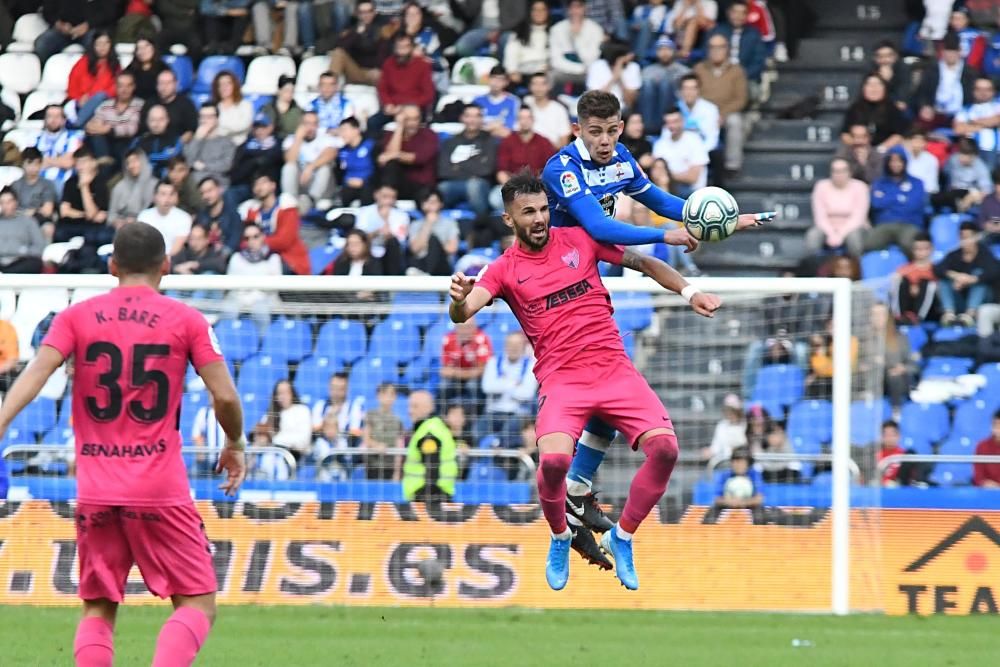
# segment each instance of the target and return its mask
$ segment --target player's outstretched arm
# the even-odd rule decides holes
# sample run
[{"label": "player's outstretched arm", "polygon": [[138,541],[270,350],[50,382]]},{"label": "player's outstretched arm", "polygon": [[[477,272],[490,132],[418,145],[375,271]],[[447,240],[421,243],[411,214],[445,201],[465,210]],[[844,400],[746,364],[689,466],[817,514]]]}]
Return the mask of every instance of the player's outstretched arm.
[{"label": "player's outstretched arm", "polygon": [[706,317],[713,317],[715,312],[721,305],[721,300],[715,295],[703,293],[689,283],[674,269],[664,262],[656,258],[626,250],[621,261],[622,266],[636,270],[651,278],[666,289],[681,295],[686,299],[696,313]]},{"label": "player's outstretched arm", "polygon": [[36,397],[52,374],[64,363],[64,356],[53,347],[46,345],[41,345],[33,360],[19,376],[4,398],[0,411],[0,438],[2,438],[14,418]]},{"label": "player's outstretched arm", "polygon": [[475,278],[467,276],[460,272],[452,276],[449,294],[452,300],[449,309],[449,316],[454,323],[462,323],[474,316],[477,312],[490,303],[493,298],[489,291],[484,288],[475,286]]},{"label": "player's outstretched arm", "polygon": [[224,362],[219,361],[207,364],[198,371],[211,395],[216,416],[227,437],[226,445],[220,453],[216,474],[226,470],[227,475],[226,480],[220,487],[227,495],[235,495],[246,476],[245,450],[246,446],[246,438],[243,429],[244,420],[242,407],[239,396],[227,366]]}]

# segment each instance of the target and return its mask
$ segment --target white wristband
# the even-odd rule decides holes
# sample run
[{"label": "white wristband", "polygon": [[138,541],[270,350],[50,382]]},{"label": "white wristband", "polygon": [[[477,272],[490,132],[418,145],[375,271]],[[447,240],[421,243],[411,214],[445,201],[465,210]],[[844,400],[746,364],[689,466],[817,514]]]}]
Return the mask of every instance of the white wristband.
[{"label": "white wristband", "polygon": [[681,292],[681,296],[689,303],[690,303],[694,295],[700,292],[698,288],[693,285],[688,284],[683,288]]}]

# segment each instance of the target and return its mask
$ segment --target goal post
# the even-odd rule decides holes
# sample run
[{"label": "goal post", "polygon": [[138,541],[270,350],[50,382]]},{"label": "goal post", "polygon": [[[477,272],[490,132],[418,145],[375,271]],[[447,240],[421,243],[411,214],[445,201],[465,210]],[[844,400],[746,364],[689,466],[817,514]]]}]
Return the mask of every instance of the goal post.
[{"label": "goal post", "polygon": [[[532,453],[518,448],[534,413],[534,401],[523,400],[508,414],[501,401],[468,385],[458,393],[441,372],[443,337],[453,329],[447,318],[448,277],[208,276],[164,276],[161,290],[201,310],[215,327],[245,403],[248,432],[255,433],[270,413],[275,383],[286,378],[312,412],[314,447],[324,438],[323,400],[336,372],[349,379],[351,389],[326,448],[304,456],[292,445],[295,463],[263,435],[255,444],[254,475],[240,501],[303,502],[331,503],[361,503],[355,523],[335,512],[344,559],[359,571],[313,600],[345,604],[443,599],[446,604],[491,604],[601,606],[601,596],[587,596],[587,587],[603,584],[599,574],[573,562],[579,581],[567,598],[553,599],[537,575],[545,532],[535,503]],[[681,460],[666,496],[637,540],[647,592],[641,607],[846,612],[883,608],[877,573],[877,512],[869,512],[856,541],[852,496],[861,489],[870,509],[878,509],[873,450],[881,418],[851,424],[859,403],[882,404],[881,337],[870,324],[872,293],[847,279],[752,278],[692,278],[694,286],[721,296],[724,305],[712,320],[696,316],[680,296],[665,292],[649,278],[605,277],[628,353],[671,412],[681,445]],[[374,531],[365,503],[397,503],[375,515],[380,522],[408,500],[405,437],[378,451],[366,451],[360,416],[375,408],[386,382],[399,392],[392,410],[409,432],[407,395],[428,388],[441,411],[464,400],[469,450],[461,451],[458,478],[446,500],[477,505],[505,526],[505,555],[496,557],[498,534],[478,519],[449,529],[445,524],[464,513],[431,514],[434,529],[426,536],[407,523],[419,515],[399,515],[411,542],[387,543],[384,526]],[[719,473],[729,465],[731,449],[715,450],[713,429],[735,401],[748,436],[751,406],[759,406],[788,438],[784,450],[754,449],[758,469],[793,471],[793,479],[767,478],[766,512],[714,507]],[[55,407],[48,423],[0,441],[0,450],[9,449],[11,500],[68,500],[72,468],[44,466],[65,441],[70,410],[64,381],[46,394]],[[0,275],[0,318],[14,324],[26,362],[47,315],[117,285],[108,275]],[[245,572],[257,571],[258,597],[248,598],[238,590],[222,594],[222,601],[278,603],[309,587],[267,580],[272,574],[258,542],[271,537],[275,525],[264,523],[251,530],[241,524],[226,549],[247,548]],[[618,514],[640,457],[616,443],[595,480],[612,516]],[[193,443],[194,414],[207,410],[203,389],[191,373],[179,422],[192,476],[212,444],[210,424]],[[497,363],[518,327],[507,307],[498,301],[480,317],[481,332],[491,343],[490,363]],[[410,586],[407,571],[417,557],[441,559],[461,581],[421,593]],[[665,551],[658,556],[686,563],[675,580],[659,582],[644,543]],[[0,542],[32,531],[0,516]],[[488,572],[509,589],[489,597],[481,573]],[[192,483],[196,499],[212,500],[208,479]],[[716,584],[742,574],[752,581],[725,592]],[[282,534],[281,552],[302,554],[294,536]],[[384,568],[385,581],[368,571],[376,561]],[[401,556],[402,543],[427,545]],[[243,297],[262,295],[263,310]],[[32,463],[28,454],[36,444],[41,458]],[[778,591],[784,582],[799,592]],[[756,559],[748,571],[742,557]],[[66,540],[62,528],[51,539]]]}]

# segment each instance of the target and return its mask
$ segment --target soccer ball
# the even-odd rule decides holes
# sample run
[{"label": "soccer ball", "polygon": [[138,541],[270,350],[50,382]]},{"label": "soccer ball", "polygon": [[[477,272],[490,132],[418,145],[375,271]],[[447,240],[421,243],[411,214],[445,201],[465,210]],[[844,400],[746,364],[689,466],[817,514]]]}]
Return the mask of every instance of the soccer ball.
[{"label": "soccer ball", "polygon": [[689,234],[700,241],[721,241],[730,236],[736,229],[739,213],[738,206],[733,196],[727,191],[719,187],[709,186],[695,191],[686,201],[683,208],[683,221]]},{"label": "soccer ball", "polygon": [[752,481],[746,475],[734,475],[727,480],[724,486],[724,497],[729,498],[744,500],[752,497],[754,489]]}]

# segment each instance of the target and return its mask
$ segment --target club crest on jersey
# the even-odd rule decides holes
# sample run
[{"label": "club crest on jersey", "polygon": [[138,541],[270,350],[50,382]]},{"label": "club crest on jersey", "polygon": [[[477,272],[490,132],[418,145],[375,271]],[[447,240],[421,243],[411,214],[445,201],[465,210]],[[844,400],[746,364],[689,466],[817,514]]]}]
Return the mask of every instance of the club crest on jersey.
[{"label": "club crest on jersey", "polygon": [[578,250],[574,248],[570,252],[566,254],[561,257],[562,260],[569,268],[574,269],[578,268],[580,258]]},{"label": "club crest on jersey", "polygon": [[580,192],[581,188],[579,182],[574,173],[567,171],[560,176],[560,185],[564,196],[569,197]]}]

